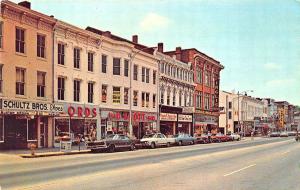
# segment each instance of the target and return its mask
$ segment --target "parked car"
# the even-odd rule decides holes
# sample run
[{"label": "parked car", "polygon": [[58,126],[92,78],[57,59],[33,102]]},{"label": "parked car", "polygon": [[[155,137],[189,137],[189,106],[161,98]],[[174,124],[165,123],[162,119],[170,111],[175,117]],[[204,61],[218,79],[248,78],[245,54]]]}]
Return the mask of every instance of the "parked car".
[{"label": "parked car", "polygon": [[295,131],[288,131],[287,134],[288,132],[288,136],[296,136],[297,132]]},{"label": "parked car", "polygon": [[230,140],[234,141],[234,140],[238,141],[241,140],[241,136],[239,134],[235,133],[230,133],[232,134],[227,134],[227,135],[230,139]]},{"label": "parked car", "polygon": [[230,140],[230,138],[228,136],[221,133],[217,133],[216,135],[212,135],[211,137],[211,141],[214,142],[226,142]]},{"label": "parked car", "polygon": [[279,137],[280,135],[280,133],[278,132],[272,132],[268,135],[271,137]]},{"label": "parked car", "polygon": [[288,133],[285,131],[280,133],[280,137],[288,137]]},{"label": "parked car", "polygon": [[164,134],[160,133],[152,133],[154,134],[149,134],[144,136],[140,141],[141,142],[143,147],[149,147],[154,149],[155,148],[159,146],[165,146],[170,147],[172,143],[173,145],[175,142],[175,138],[167,138]]},{"label": "parked car", "polygon": [[196,137],[196,143],[202,143],[206,144],[207,143],[211,143],[211,141],[209,137],[207,136],[209,135],[203,134],[199,135],[194,136]]},{"label": "parked car", "polygon": [[188,134],[182,133],[184,134],[177,134],[173,136],[174,140],[175,140],[175,144],[180,145],[178,146],[184,145],[195,144],[196,138],[191,136]]},{"label": "parked car", "polygon": [[110,152],[114,152],[117,149],[124,149],[135,150],[135,145],[137,142],[137,140],[133,140],[128,137],[128,136],[120,134],[113,134],[109,135],[104,139],[97,141],[86,142],[86,146],[89,150],[90,148],[92,152],[96,152],[102,150],[106,150]]}]

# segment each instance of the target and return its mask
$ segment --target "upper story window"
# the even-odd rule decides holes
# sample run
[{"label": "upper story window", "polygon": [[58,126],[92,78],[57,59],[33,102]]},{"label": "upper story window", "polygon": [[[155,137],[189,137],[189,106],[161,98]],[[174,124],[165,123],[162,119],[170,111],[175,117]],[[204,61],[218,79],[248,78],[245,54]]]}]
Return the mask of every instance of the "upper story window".
[{"label": "upper story window", "polygon": [[44,72],[37,72],[37,97],[45,97],[45,90],[46,86],[45,79],[46,73]]},{"label": "upper story window", "polygon": [[153,71],[153,84],[156,84],[156,71]]},{"label": "upper story window", "polygon": [[150,69],[146,69],[146,83],[149,83],[150,77]]},{"label": "upper story window", "polygon": [[120,87],[113,87],[113,97],[112,97],[114,105],[115,104],[120,104],[121,102],[121,94]]},{"label": "upper story window", "polygon": [[152,98],[153,96],[152,100],[152,104],[153,108],[156,108],[156,94],[153,94]]},{"label": "upper story window", "polygon": [[16,28],[16,43],[15,41],[16,45],[15,43],[16,47],[16,52],[21,53],[25,53],[25,30],[20,28]]},{"label": "upper story window", "polygon": [[228,102],[228,109],[232,109],[232,102]]},{"label": "upper story window", "polygon": [[144,67],[142,67],[142,82],[145,82],[145,78],[146,68]]},{"label": "upper story window", "polygon": [[163,89],[161,89],[160,92],[160,99],[161,97],[160,102],[162,104],[164,104],[164,94],[165,90]]},{"label": "upper story window", "polygon": [[101,67],[102,73],[107,73],[107,56],[106,55],[102,55],[101,58],[101,64],[102,62]]},{"label": "upper story window", "polygon": [[64,100],[65,98],[64,99],[65,95],[65,78],[61,77],[58,77],[58,100]]},{"label": "upper story window", "polygon": [[101,101],[102,103],[106,103],[107,101],[107,85],[102,85],[101,93],[102,97],[101,95]]},{"label": "upper story window", "polygon": [[93,99],[94,95],[93,97],[94,93],[94,83],[93,82],[89,82],[88,85],[88,103],[93,103]]},{"label": "upper story window", "polygon": [[204,72],[205,76],[204,75],[205,79],[204,77],[205,80],[204,81],[206,86],[209,86],[209,78],[208,71],[205,70],[205,74]]},{"label": "upper story window", "polygon": [[138,80],[138,66],[136,65],[134,65],[134,71],[133,76],[133,80]]},{"label": "upper story window", "polygon": [[37,56],[43,58],[45,58],[45,42],[46,36],[44,35],[37,34]]},{"label": "upper story window", "polygon": [[161,66],[160,69],[161,69],[160,72],[163,73],[164,73],[164,63],[163,62],[159,65]]},{"label": "upper story window", "polygon": [[113,75],[120,75],[120,71],[121,67],[120,62],[120,58],[113,58]]},{"label": "upper story window", "polygon": [[25,74],[26,70],[22,68],[16,68],[16,94],[19,95],[25,95]]},{"label": "upper story window", "polygon": [[4,48],[3,47],[3,22],[0,22],[0,49]]},{"label": "upper story window", "polygon": [[0,93],[3,93],[3,64],[0,64]]},{"label": "upper story window", "polygon": [[94,58],[94,53],[90,52],[88,52],[88,71],[93,72]]},{"label": "upper story window", "polygon": [[74,59],[74,68],[75,68],[79,69],[80,67],[80,49],[78,48],[74,48],[74,57],[73,55]]},{"label": "upper story window", "polygon": [[176,104],[176,91],[177,90],[173,89],[173,106],[177,105]]},{"label": "upper story window", "polygon": [[138,104],[138,91],[133,91],[133,106],[137,106]]},{"label": "upper story window", "polygon": [[61,43],[59,43],[58,46],[58,64],[63,65],[65,65],[65,45]]},{"label": "upper story window", "polygon": [[74,94],[73,99],[75,102],[79,102],[80,100],[80,80],[74,80],[73,84],[74,82],[73,89],[73,96]]},{"label": "upper story window", "polygon": [[205,110],[209,110],[209,105],[210,99],[209,94],[205,94],[204,99],[204,108]]},{"label": "upper story window", "polygon": [[128,104],[128,98],[129,92],[129,88],[124,88],[124,104]]},{"label": "upper story window", "polygon": [[124,62],[124,76],[128,77],[129,75],[129,61],[125,59]]}]

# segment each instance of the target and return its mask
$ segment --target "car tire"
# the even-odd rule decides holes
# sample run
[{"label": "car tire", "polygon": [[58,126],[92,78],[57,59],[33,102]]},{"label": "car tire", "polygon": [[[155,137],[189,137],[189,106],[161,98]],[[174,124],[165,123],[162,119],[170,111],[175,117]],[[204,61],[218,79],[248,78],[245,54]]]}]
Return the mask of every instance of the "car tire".
[{"label": "car tire", "polygon": [[219,142],[217,143],[221,143],[221,140],[220,139],[216,140]]},{"label": "car tire", "polygon": [[130,146],[130,150],[133,151],[136,149],[135,144],[131,144]]},{"label": "car tire", "polygon": [[181,142],[180,140],[178,143],[179,146],[182,146],[183,144],[182,140]]},{"label": "car tire", "polygon": [[115,145],[110,145],[109,150],[110,154],[111,153],[115,152]]},{"label": "car tire", "polygon": [[151,144],[151,148],[154,149],[156,148],[155,142],[152,142]]},{"label": "car tire", "polygon": [[195,141],[191,141],[191,145],[195,145]]},{"label": "car tire", "polygon": [[170,147],[171,145],[171,143],[169,141],[167,144],[167,147]]}]

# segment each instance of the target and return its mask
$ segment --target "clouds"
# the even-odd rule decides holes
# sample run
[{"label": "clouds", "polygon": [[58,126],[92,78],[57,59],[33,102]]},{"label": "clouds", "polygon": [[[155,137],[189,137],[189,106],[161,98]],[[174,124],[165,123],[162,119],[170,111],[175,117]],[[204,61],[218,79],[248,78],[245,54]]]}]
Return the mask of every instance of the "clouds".
[{"label": "clouds", "polygon": [[270,80],[266,82],[266,86],[271,87],[275,87],[280,88],[289,86],[294,85],[296,81],[295,79],[288,78],[286,79],[278,79]]},{"label": "clouds", "polygon": [[282,68],[281,65],[274,63],[266,63],[265,65],[264,63],[264,68],[269,71],[276,71],[281,69]]},{"label": "clouds", "polygon": [[166,17],[153,12],[150,12],[143,18],[139,24],[139,28],[140,27],[142,31],[153,31],[161,29],[165,29],[166,28],[171,24],[171,20],[170,19]]}]

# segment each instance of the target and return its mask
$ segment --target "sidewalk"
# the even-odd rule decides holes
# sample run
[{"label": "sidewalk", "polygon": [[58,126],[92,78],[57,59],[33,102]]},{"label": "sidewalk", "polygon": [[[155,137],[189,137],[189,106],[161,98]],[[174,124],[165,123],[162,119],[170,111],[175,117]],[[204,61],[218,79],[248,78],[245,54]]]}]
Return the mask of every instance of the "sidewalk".
[{"label": "sidewalk", "polygon": [[31,151],[30,149],[12,150],[1,150],[0,152],[0,156],[3,155],[11,156],[14,155],[18,155],[23,158],[29,158],[44,157],[53,156],[64,155],[81,154],[88,153],[91,151],[87,149],[86,149],[85,145],[81,145],[80,148],[80,152],[78,145],[73,145],[70,151],[65,152],[61,152],[60,149],[61,148],[40,148],[35,150],[35,155],[31,155]]}]

